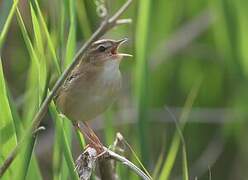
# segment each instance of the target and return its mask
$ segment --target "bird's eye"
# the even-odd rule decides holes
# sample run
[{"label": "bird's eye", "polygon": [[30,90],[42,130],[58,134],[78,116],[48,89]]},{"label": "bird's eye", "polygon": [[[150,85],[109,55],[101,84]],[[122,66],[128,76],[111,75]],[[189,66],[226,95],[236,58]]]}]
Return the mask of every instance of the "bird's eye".
[{"label": "bird's eye", "polygon": [[105,47],[101,45],[101,46],[98,47],[98,51],[101,52],[105,52],[106,48],[107,47]]}]

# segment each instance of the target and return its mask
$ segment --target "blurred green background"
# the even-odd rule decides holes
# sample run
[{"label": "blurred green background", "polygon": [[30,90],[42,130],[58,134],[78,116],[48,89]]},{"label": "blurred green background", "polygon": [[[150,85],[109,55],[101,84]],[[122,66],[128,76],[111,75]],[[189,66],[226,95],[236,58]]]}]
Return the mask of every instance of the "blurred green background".
[{"label": "blurred green background", "polygon": [[[132,6],[124,13],[123,18],[132,18],[132,24],[118,26],[107,33],[104,37],[118,39],[125,37],[130,38],[127,46],[121,51],[133,54],[133,58],[125,59],[120,67],[123,74],[123,86],[120,98],[106,113],[95,120],[91,124],[106,146],[113,144],[116,132],[121,132],[152,176],[156,179],[221,179],[247,179],[248,155],[248,145],[245,140],[248,136],[247,129],[248,83],[248,20],[248,0],[187,0],[133,0]],[[108,14],[113,14],[126,0],[41,0],[37,1],[31,0],[0,0],[0,55],[1,59],[0,70],[0,165],[14,147],[27,127],[31,125],[32,119],[40,104],[63,70],[70,64],[75,53],[97,28],[103,19],[97,10],[100,6],[107,9]],[[40,132],[36,142],[32,141],[25,146],[16,160],[2,179],[77,179],[74,170],[73,162],[82,150],[83,140],[79,143],[69,121],[63,120],[52,103],[46,117],[41,123],[47,130]],[[139,179],[136,175],[128,170],[124,166],[118,165],[118,173],[121,179]],[[133,154],[127,147],[124,155],[138,164]]]}]

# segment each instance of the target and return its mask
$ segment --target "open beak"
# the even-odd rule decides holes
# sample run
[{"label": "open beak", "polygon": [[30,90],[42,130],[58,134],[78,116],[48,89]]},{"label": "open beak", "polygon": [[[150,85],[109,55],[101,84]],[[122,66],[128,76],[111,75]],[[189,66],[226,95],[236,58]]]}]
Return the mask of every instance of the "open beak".
[{"label": "open beak", "polygon": [[116,41],[114,46],[111,52],[113,53],[111,54],[117,54],[118,56],[127,57],[134,57],[132,55],[124,53],[119,53],[118,50],[121,45],[128,41],[128,38],[123,38],[123,39]]}]

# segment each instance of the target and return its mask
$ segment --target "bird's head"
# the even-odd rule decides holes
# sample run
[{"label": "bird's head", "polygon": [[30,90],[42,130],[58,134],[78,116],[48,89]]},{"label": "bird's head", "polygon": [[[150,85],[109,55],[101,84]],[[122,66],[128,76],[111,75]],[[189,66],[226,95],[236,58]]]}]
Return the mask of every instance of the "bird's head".
[{"label": "bird's head", "polygon": [[126,56],[128,57],[132,56],[132,55],[118,52],[118,48],[119,48],[121,44],[125,43],[127,40],[127,38],[126,38],[119,40],[105,39],[99,40],[95,42],[89,47],[86,57],[87,61],[95,65],[103,65],[110,61],[115,61],[116,63],[120,63],[121,59]]}]

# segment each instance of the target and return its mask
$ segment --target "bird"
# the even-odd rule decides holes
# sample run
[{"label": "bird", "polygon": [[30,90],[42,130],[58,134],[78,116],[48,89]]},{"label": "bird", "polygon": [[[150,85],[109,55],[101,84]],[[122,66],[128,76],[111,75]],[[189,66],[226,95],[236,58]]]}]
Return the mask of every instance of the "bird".
[{"label": "bird", "polygon": [[[99,153],[103,151],[103,147],[98,137],[90,127],[87,122],[95,118],[106,110],[117,98],[121,89],[122,79],[120,69],[119,67],[123,57],[130,57],[130,54],[120,53],[117,51],[121,45],[127,41],[127,38],[119,40],[107,39],[103,39],[93,42],[83,55],[78,63],[68,76],[56,95],[55,100],[57,106],[61,113],[71,120],[74,127],[82,132],[89,141],[89,146],[93,146]],[[83,122],[84,128],[80,127],[80,122]]]}]

